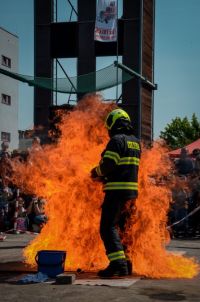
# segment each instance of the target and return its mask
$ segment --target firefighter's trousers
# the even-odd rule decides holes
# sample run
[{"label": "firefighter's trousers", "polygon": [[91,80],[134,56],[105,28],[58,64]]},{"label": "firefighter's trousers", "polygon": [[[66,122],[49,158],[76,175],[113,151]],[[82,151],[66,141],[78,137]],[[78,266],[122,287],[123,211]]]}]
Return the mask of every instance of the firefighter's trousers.
[{"label": "firefighter's trousers", "polygon": [[126,199],[118,194],[113,192],[114,193],[106,193],[102,207],[102,210],[100,226],[100,234],[105,246],[106,252],[107,255],[115,252],[122,251],[124,250],[117,228],[118,227],[119,227],[122,234],[123,235],[124,228],[126,220],[127,219],[129,214],[128,214],[126,210],[126,206],[130,199]]}]

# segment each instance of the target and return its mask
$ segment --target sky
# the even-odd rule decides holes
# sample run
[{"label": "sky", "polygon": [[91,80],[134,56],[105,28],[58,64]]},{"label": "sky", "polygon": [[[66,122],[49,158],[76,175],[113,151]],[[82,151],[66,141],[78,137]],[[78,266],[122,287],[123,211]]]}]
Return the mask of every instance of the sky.
[{"label": "sky", "polygon": [[[200,0],[156,0],[155,23],[155,59],[154,82],[158,84],[158,89],[154,94],[154,138],[158,137],[161,130],[177,116],[182,117],[187,116],[190,120],[194,112],[200,120],[199,92],[200,66],[200,39],[199,35],[200,21],[199,15],[200,9]],[[0,26],[11,32],[19,37],[19,73],[29,75],[33,75],[34,54],[33,19],[33,0],[0,0]],[[33,88],[23,83],[19,83],[19,129],[22,130],[32,127],[33,123]],[[68,21],[70,13],[66,4],[67,0],[58,0],[58,9],[59,21]],[[72,59],[62,62],[69,71],[70,76],[75,75],[76,60]],[[106,59],[97,61],[97,69],[103,68],[113,62],[115,58],[111,57]],[[66,95],[58,94],[58,104],[63,103],[66,99]],[[118,10],[121,11],[121,3]]]}]

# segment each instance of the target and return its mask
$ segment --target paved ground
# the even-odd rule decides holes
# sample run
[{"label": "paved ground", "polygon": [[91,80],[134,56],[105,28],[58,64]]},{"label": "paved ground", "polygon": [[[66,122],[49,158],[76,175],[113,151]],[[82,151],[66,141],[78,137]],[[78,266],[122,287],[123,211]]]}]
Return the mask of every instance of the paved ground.
[{"label": "paved ground", "polygon": [[[19,276],[19,270],[30,270],[22,265],[22,249],[33,236],[34,235],[8,235],[6,241],[0,242],[0,301],[3,302],[10,301],[14,302],[23,301],[35,302],[42,301],[56,301],[63,301],[74,302],[78,301],[85,302],[98,302],[102,301],[121,302],[146,302],[153,301],[157,302],[162,301],[186,301],[191,302],[196,301],[200,302],[200,275],[191,280],[184,279],[178,280],[159,280],[141,279],[129,287],[128,288],[120,287],[96,286],[74,285],[37,284],[27,285],[17,285],[7,281],[12,277]],[[169,248],[187,252],[186,253],[191,256],[194,256],[200,260],[200,240],[195,239],[193,240],[173,240]]]}]

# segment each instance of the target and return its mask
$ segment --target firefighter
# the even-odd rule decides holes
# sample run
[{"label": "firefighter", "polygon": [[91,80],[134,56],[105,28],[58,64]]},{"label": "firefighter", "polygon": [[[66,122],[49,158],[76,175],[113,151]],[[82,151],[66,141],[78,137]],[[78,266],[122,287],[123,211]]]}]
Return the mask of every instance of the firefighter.
[{"label": "firefighter", "polygon": [[138,193],[138,172],[140,156],[140,144],[138,139],[133,134],[133,129],[131,125],[131,121],[129,116],[123,109],[115,109],[108,114],[105,124],[109,134],[110,140],[107,145],[106,148],[101,155],[101,160],[98,166],[91,170],[91,175],[92,179],[101,181],[103,178],[103,189],[105,193],[105,197],[103,202],[100,226],[100,234],[105,246],[107,256],[110,262],[107,268],[98,272],[99,277],[125,276],[131,273],[131,263],[127,259],[123,245],[122,245],[117,227],[124,228],[124,211],[126,206],[130,200],[134,202]]}]

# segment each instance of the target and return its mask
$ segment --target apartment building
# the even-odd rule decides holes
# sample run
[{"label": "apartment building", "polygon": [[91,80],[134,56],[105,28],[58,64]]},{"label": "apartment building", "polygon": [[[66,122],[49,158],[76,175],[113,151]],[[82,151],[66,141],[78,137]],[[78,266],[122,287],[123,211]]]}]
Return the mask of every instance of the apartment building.
[{"label": "apartment building", "polygon": [[[18,81],[10,78],[4,75],[0,74],[0,143],[6,140],[9,144],[11,152],[14,149],[18,149],[19,140],[18,133]],[[19,42],[19,38],[15,35],[9,32],[5,28],[0,27],[0,68],[8,70],[14,72],[18,72],[18,64]]]}]

